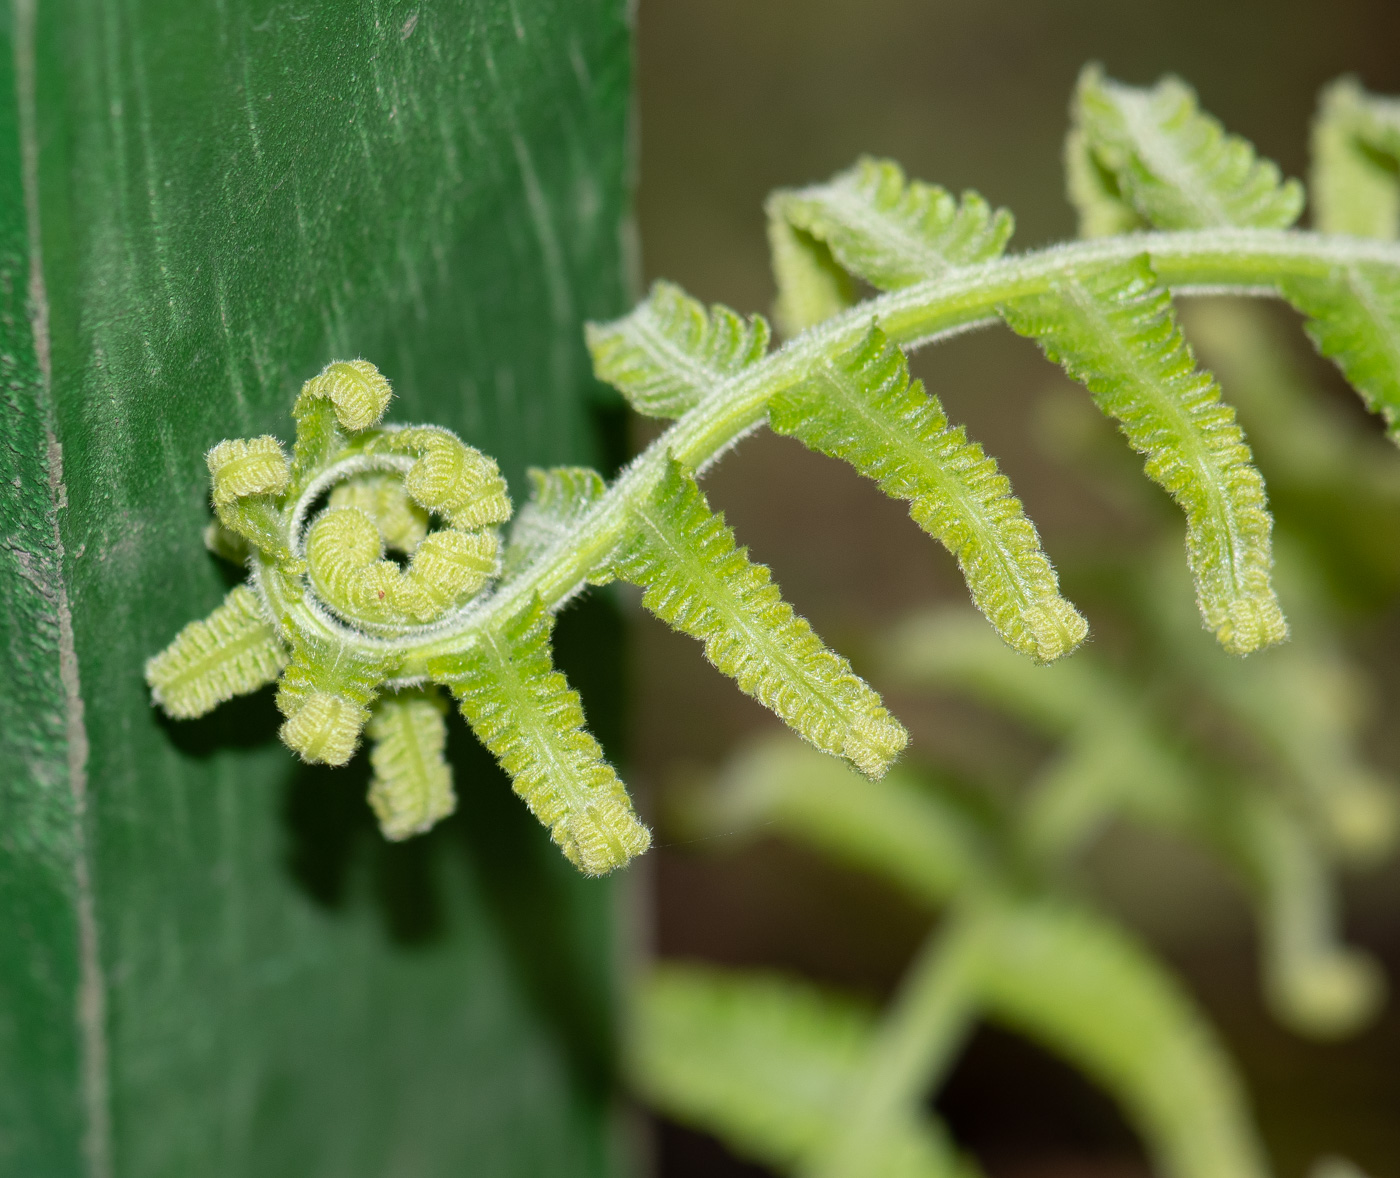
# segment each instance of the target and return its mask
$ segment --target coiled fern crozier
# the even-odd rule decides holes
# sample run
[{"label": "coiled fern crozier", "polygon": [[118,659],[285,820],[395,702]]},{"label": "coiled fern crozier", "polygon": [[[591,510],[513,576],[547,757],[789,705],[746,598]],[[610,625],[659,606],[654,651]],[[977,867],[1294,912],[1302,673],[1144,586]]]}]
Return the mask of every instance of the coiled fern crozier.
[{"label": "coiled fern crozier", "polygon": [[[1304,205],[1303,189],[1197,109],[1191,90],[1171,79],[1147,91],[1121,86],[1089,68],[1079,83],[1067,158],[1087,241],[1007,256],[1011,214],[904,177],[896,164],[866,159],[825,185],[774,194],[768,206],[783,346],[772,350],[767,322],[699,304],[663,282],[627,317],[588,329],[596,372],[643,414],[676,420],[609,485],[586,468],[533,471],[531,494],[502,542],[512,505],[494,462],[439,427],[380,425],[391,396],[387,381],[365,360],[331,363],[297,397],[291,457],[275,437],[221,442],[208,453],[216,520],[207,539],[216,552],[247,563],[250,575],[209,618],[186,627],[146,668],[155,701],[172,716],[192,717],[277,679],[282,739],[305,760],[344,765],[367,733],[375,772],[369,799],[390,839],[428,829],[455,805],[443,750],[445,687],[565,854],[586,873],[605,874],[647,848],[651,837],[584,724],[579,698],[551,663],[553,616],[586,587],[620,579],[642,587],[646,608],[703,643],[707,657],[814,746],[879,779],[908,739],[877,694],[798,617],[708,504],[697,482],[710,462],[765,423],[870,475],[958,559],[974,601],[1006,644],[1040,664],[1068,655],[1086,636],[1086,620],[1060,593],[1054,569],[1004,475],[908,372],[905,351],[999,319],[1031,339],[1087,389],[1185,513],[1187,555],[1202,619],[1229,653],[1244,655],[1284,640],[1288,630],[1271,582],[1271,515],[1249,448],[1213,376],[1198,367],[1174,318],[1173,293],[1218,292],[1283,297],[1305,314],[1311,337],[1393,430],[1400,421],[1400,245],[1396,244],[1400,111],[1345,82],[1329,92],[1319,121],[1314,233],[1290,228]],[[880,292],[857,302],[857,282]]]}]

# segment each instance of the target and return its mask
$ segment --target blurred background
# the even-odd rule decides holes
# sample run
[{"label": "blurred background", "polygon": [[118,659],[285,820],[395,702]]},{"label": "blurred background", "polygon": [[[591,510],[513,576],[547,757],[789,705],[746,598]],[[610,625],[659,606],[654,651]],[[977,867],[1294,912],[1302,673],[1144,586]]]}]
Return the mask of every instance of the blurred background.
[{"label": "blurred background", "polygon": [[[1195,85],[1204,106],[1292,175],[1306,176],[1309,122],[1320,86],[1352,72],[1373,92],[1400,94],[1400,6],[1389,0],[1149,3],[1139,0],[1032,3],[892,0],[643,0],[639,13],[640,236],[643,279],[670,278],[700,298],[767,312],[773,299],[761,203],[770,189],[822,180],[865,153],[895,157],[910,174],[958,191],[971,187],[1016,213],[1015,250],[1072,237],[1075,217],[1063,194],[1061,151],[1071,88],[1083,63],[1098,59],[1115,78],[1142,85],[1172,71]],[[666,790],[717,768],[738,743],[778,723],[704,663],[698,645],[634,611],[631,774],[659,831],[658,850],[645,860],[652,948],[657,955],[783,969],[883,1002],[927,927],[927,918],[893,891],[773,839],[735,851],[721,841],[689,841],[667,830]],[[1166,841],[1117,830],[1096,847],[1087,866],[1100,900],[1129,921],[1180,971],[1238,1059],[1278,1174],[1301,1176],[1320,1154],[1344,1153],[1377,1178],[1400,1172],[1400,1002],[1364,1033],[1336,1044],[1311,1043],[1282,1029],[1262,1007],[1252,926],[1238,891],[1214,866]],[[821,635],[856,661],[880,628],[919,607],[967,600],[952,558],[916,530],[903,508],[844,466],[809,454],[796,442],[760,433],[707,476],[706,492]],[[914,370],[1002,464],[1100,641],[1114,642],[1113,588],[1091,574],[1095,553],[1148,551],[1180,521],[1125,498],[1090,465],[1065,459],[1062,402],[1083,397],[1026,342],[1001,329],[965,336],[918,355]],[[993,1176],[1146,1174],[1146,1161],[1113,1106],[1075,1073],[1017,1037],[979,1030],[936,1103],[954,1135]],[[1371,684],[1364,746],[1372,764],[1400,773],[1400,623],[1393,579],[1381,578],[1341,607],[1349,650]],[[1048,750],[958,699],[886,697],[913,734],[915,754],[942,763],[976,763],[1009,778],[1030,774]],[[1346,934],[1383,959],[1394,990],[1400,980],[1400,874],[1393,865],[1347,880]],[[660,1121],[652,1138],[659,1175],[763,1174],[706,1137]],[[1346,430],[1379,433],[1280,311],[1299,366]]]}]

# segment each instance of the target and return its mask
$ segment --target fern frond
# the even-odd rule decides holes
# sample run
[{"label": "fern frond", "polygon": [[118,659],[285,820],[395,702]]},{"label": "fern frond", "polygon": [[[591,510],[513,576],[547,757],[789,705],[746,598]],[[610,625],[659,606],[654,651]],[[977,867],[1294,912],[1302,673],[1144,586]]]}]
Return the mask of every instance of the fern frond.
[{"label": "fern frond", "polygon": [[434,660],[428,665],[431,678],[451,689],[474,732],[510,775],[515,790],[572,863],[589,875],[605,875],[650,846],[650,831],[637,819],[624,786],[585,727],[580,697],[553,666],[549,646],[554,619],[536,600],[525,610],[482,635],[467,652]]},{"label": "fern frond", "polygon": [[1226,819],[1225,848],[1245,873],[1258,903],[1265,958],[1265,992],[1278,1018],[1303,1033],[1322,1038],[1343,1037],[1371,1019],[1384,997],[1384,979],[1372,957],[1339,943],[1335,891],[1330,873],[1302,825],[1275,800],[1258,793],[1243,800]]},{"label": "fern frond", "polygon": [[626,316],[606,324],[588,323],[585,334],[597,377],[617,388],[637,412],[656,417],[677,417],[766,354],[771,336],[767,322],[759,315],[745,319],[726,307],[715,305],[709,310],[672,283],[656,282],[647,298]]},{"label": "fern frond", "polygon": [[363,511],[373,522],[389,547],[411,555],[428,533],[431,520],[428,512],[408,494],[400,476],[382,472],[371,472],[350,478],[332,489],[328,504],[330,508],[352,507]]},{"label": "fern frond", "polygon": [[1202,617],[1228,651],[1242,655],[1283,640],[1288,631],[1270,581],[1272,520],[1267,510],[1263,484],[1231,408],[1223,402],[1214,379],[1198,369],[1172,314],[1170,295],[1158,281],[1145,255],[1130,261],[1085,268],[1054,281],[1050,293],[1025,297],[1002,308],[1003,317],[1017,333],[1036,339],[1048,356],[1089,389],[1102,411],[1115,418],[1133,447],[1146,456],[1146,473],[1168,491],[1186,513],[1187,551]]},{"label": "fern frond", "polygon": [[297,429],[291,472],[291,484],[299,490],[346,445],[347,435],[363,431],[378,423],[393,396],[389,383],[372,363],[363,360],[331,362],[316,376],[305,382],[293,406]]},{"label": "fern frond", "polygon": [[1191,229],[1221,227],[1287,228],[1298,218],[1304,204],[1304,191],[1297,180],[1281,181],[1280,171],[1272,161],[1258,159],[1247,140],[1226,133],[1218,121],[1198,108],[1195,92],[1178,78],[1166,77],[1150,89],[1133,88],[1107,79],[1099,66],[1088,66],[1081,74],[1072,106],[1074,125],[1097,162],[1116,179],[1119,197],[1145,221],[1158,229]]},{"label": "fern frond", "polygon": [[799,190],[778,190],[768,200],[769,217],[779,218],[825,244],[843,269],[880,289],[895,289],[942,275],[949,270],[990,260],[1001,255],[1015,227],[1011,213],[1004,209],[993,210],[979,194],[967,191],[960,202],[941,187],[916,180],[908,181],[897,162],[866,157],[827,183]]},{"label": "fern frond", "polygon": [[696,483],[673,459],[649,500],[632,508],[634,531],[614,559],[615,575],[644,588],[643,604],[668,624],[704,642],[706,656],[716,667],[789,724],[802,737],[824,751],[845,757],[869,776],[879,777],[907,743],[907,733],[882,705],[878,695],[853,673],[845,659],[829,650],[781,596],[766,567],[750,561],[721,517],[713,513]]},{"label": "fern frond", "polygon": [[443,717],[447,708],[436,687],[423,689],[406,689],[380,698],[374,706],[365,731],[372,743],[370,757],[374,772],[368,797],[385,838],[396,842],[426,831],[456,810],[451,770],[444,757],[446,729]]},{"label": "fern frond", "polygon": [[186,625],[166,649],[146,662],[145,676],[155,702],[174,718],[194,718],[205,714],[224,701],[255,690],[275,680],[288,661],[288,653],[271,625],[264,619],[257,596],[244,584],[231,589],[223,603],[206,618]]},{"label": "fern frond", "polygon": [[1009,645],[1041,662],[1050,662],[1074,649],[1084,639],[1088,624],[1059,593],[1056,573],[1041,548],[1036,531],[994,461],[958,427],[951,427],[937,398],[927,393],[921,381],[910,382],[906,358],[873,323],[865,339],[854,348],[822,359],[806,379],[780,392],[770,401],[769,421],[775,432],[796,436],[811,449],[848,461],[865,476],[875,479],[888,496],[908,500],[914,521],[955,555],[974,601]]},{"label": "fern frond", "polygon": [[[698,967],[667,966],[654,971],[638,993],[630,1042],[633,1078],[649,1101],[675,1119],[716,1134],[738,1153],[789,1172],[811,1172],[820,1162],[833,1133],[849,1109],[848,1100],[875,1035],[875,1021],[863,1008],[812,986],[772,976],[728,974]],[[940,1125],[925,1117],[910,1115],[881,1137],[863,1160],[862,1173],[872,1178],[974,1178],[975,1168],[957,1156]]]},{"label": "fern frond", "polygon": [[232,534],[280,561],[289,561],[293,557],[284,535],[280,495],[287,489],[290,479],[290,468],[279,441],[269,434],[251,439],[224,440],[213,447],[206,453],[206,464],[210,474],[212,499],[219,523]]},{"label": "fern frond", "polygon": [[373,654],[346,643],[337,643],[311,635],[298,634],[294,641],[291,660],[282,674],[276,698],[277,706],[287,719],[278,732],[283,742],[308,762],[339,766],[348,762],[357,747],[361,733],[370,716],[369,706],[377,694],[383,675],[381,661]]},{"label": "fern frond", "polygon": [[799,190],[779,190],[769,197],[767,209],[784,332],[791,333],[838,309],[848,290],[829,275],[828,257],[849,273],[883,290],[895,289],[1000,256],[1014,229],[1014,220],[1006,209],[993,210],[976,192],[966,192],[960,202],[942,188],[919,181],[907,181],[898,163],[866,157],[827,183]]},{"label": "fern frond", "polygon": [[275,437],[265,435],[250,439],[225,440],[214,446],[206,455],[206,462],[211,478],[213,502],[218,506],[225,506],[244,496],[282,493],[289,483],[289,465],[280,443]]},{"label": "fern frond", "polygon": [[1119,187],[1117,176],[1098,159],[1085,132],[1078,127],[1072,127],[1066,137],[1063,153],[1067,196],[1078,215],[1078,235],[1085,239],[1123,234],[1144,228],[1146,223],[1123,197]]},{"label": "fern frond", "polygon": [[741,834],[786,835],[851,866],[889,880],[926,905],[940,905],[959,889],[985,883],[994,873],[995,852],[981,823],[953,796],[895,767],[876,783],[866,780],[844,765],[785,735],[758,743],[729,760],[719,781],[684,801],[682,815],[687,830],[699,837]]},{"label": "fern frond", "polygon": [[1390,438],[1400,444],[1400,278],[1393,267],[1358,261],[1334,267],[1325,277],[1288,276],[1280,285],[1286,299],[1307,317],[1306,330],[1320,353],[1334,361],[1371,411],[1383,417]]},{"label": "fern frond", "polygon": [[409,455],[415,458],[404,479],[404,487],[413,500],[428,511],[439,513],[455,528],[465,531],[490,528],[507,522],[513,509],[496,461],[464,443],[448,429],[434,426],[416,426],[385,430],[370,440],[364,449],[367,454]]},{"label": "fern frond", "polygon": [[1322,92],[1312,131],[1312,164],[1310,183],[1314,225],[1320,232],[1395,240],[1400,234],[1400,100],[1368,94],[1353,77],[1338,79]]},{"label": "fern frond", "polygon": [[601,475],[588,467],[556,467],[547,469],[531,468],[526,472],[532,486],[531,498],[517,515],[511,530],[503,562],[503,576],[506,581],[554,546],[567,541],[576,522],[604,494],[606,487]]},{"label": "fern frond", "polygon": [[1054,901],[1028,903],[1005,912],[982,942],[986,963],[979,993],[989,1015],[1041,1042],[1095,1079],[1119,1101],[1159,1163],[1161,1171],[1176,1178],[1266,1178],[1268,1172],[1252,1129],[1238,1081],[1223,1050],[1185,992],[1131,937],[1087,911]]},{"label": "fern frond", "polygon": [[495,530],[466,532],[449,529],[431,533],[417,544],[407,569],[384,557],[384,536],[369,515],[358,507],[327,507],[312,524],[306,536],[306,559],[311,583],[323,600],[347,617],[379,624],[429,623],[476,594],[495,571],[498,544]]},{"label": "fern frond", "polygon": [[813,235],[796,229],[783,217],[770,208],[767,219],[767,233],[770,249],[771,266],[778,292],[773,308],[774,319],[781,336],[790,337],[838,313],[854,303],[856,296],[855,283],[834,257],[829,247]]}]

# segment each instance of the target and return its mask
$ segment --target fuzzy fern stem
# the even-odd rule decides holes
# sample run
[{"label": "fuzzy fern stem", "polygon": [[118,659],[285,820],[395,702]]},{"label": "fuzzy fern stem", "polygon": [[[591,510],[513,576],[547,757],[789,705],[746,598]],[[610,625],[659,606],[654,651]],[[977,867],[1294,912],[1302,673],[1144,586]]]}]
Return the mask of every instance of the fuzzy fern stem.
[{"label": "fuzzy fern stem", "polygon": [[[875,321],[889,339],[907,350],[998,321],[998,306],[1051,291],[1056,280],[1085,268],[1147,256],[1160,280],[1177,294],[1235,294],[1280,297],[1287,281],[1325,278],[1339,267],[1367,263],[1400,275],[1400,243],[1278,230],[1213,229],[1209,230],[1143,233],[1072,243],[994,260],[873,298],[808,329],[713,390],[650,445],[588,509],[570,531],[567,542],[549,546],[502,587],[424,633],[402,638],[368,638],[355,632],[353,641],[400,655],[406,677],[422,673],[428,659],[465,650],[477,637],[527,607],[533,597],[551,612],[582,590],[629,532],[631,510],[661,483],[673,458],[683,470],[698,474],[765,419],[769,402],[779,392],[805,379],[819,358],[859,345]],[[274,609],[300,611],[302,622],[333,640],[346,634],[332,617],[313,613],[301,600],[300,587],[284,581],[270,564],[261,565],[262,584]]]}]

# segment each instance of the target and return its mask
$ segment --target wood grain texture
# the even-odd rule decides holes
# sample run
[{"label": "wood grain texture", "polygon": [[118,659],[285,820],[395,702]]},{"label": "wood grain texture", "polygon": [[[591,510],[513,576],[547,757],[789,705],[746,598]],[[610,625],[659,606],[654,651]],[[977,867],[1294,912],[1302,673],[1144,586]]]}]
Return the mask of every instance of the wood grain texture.
[{"label": "wood grain texture", "polygon": [[[373,358],[399,394],[389,419],[439,421],[497,458],[521,498],[524,465],[596,461],[582,319],[615,315],[623,305],[631,32],[620,0],[467,0],[461,3],[226,0],[18,0],[0,16],[0,304],[0,626],[6,684],[0,702],[0,1172],[58,1176],[600,1174],[608,1171],[611,884],[576,878],[460,727],[451,738],[462,811],[438,833],[399,847],[378,841],[364,798],[366,765],[335,772],[299,768],[274,738],[277,717],[266,692],[195,723],[163,722],[148,705],[141,662],[223,597],[231,577],[199,544],[208,513],[203,451],[223,437],[291,433],[289,409],[299,383],[333,357]],[[597,607],[566,622],[593,669],[590,721],[612,692]]]}]

